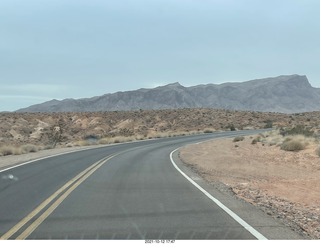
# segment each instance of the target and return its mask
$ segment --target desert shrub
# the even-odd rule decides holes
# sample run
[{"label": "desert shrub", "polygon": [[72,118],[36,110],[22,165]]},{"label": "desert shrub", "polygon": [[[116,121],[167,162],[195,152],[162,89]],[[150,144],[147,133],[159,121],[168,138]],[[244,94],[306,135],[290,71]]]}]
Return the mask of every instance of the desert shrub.
[{"label": "desert shrub", "polygon": [[268,142],[268,143],[270,146],[277,145],[280,143],[281,143],[281,137],[273,137],[275,138],[271,138]]},{"label": "desert shrub", "polygon": [[[165,132],[160,132],[150,135],[154,138],[163,138],[172,137],[173,133]],[[177,135],[179,134],[174,134]]]},{"label": "desert shrub", "polygon": [[14,147],[13,150],[13,154],[15,155],[19,155],[23,154],[22,148],[20,147]]},{"label": "desert shrub", "polygon": [[281,128],[280,130],[280,134],[283,136],[292,135],[303,135],[307,137],[310,137],[314,135],[314,131],[313,131],[309,128],[306,127],[302,125],[298,125],[290,129],[286,128],[288,129]]},{"label": "desert shrub", "polygon": [[295,139],[289,139],[287,140],[286,140],[282,143],[281,148],[282,150],[289,151],[297,151],[305,149],[306,145],[307,144],[299,140]]},{"label": "desert shrub", "polygon": [[316,154],[320,157],[320,145],[316,150]]},{"label": "desert shrub", "polygon": [[257,142],[260,142],[261,138],[262,137],[258,136],[253,139],[251,144],[257,144]]},{"label": "desert shrub", "polygon": [[0,155],[5,156],[14,154],[14,147],[8,146],[2,146],[0,149]]},{"label": "desert shrub", "polygon": [[76,146],[87,146],[92,145],[90,141],[85,140],[81,140],[77,142],[76,141]]},{"label": "desert shrub", "polygon": [[232,124],[230,124],[227,128],[231,129],[229,130],[231,131],[235,131],[236,129],[234,125]]},{"label": "desert shrub", "polygon": [[233,142],[237,142],[242,141],[246,138],[242,136],[238,136],[234,138],[233,141]]},{"label": "desert shrub", "polygon": [[36,152],[38,151],[38,147],[35,145],[31,144],[28,144],[21,146],[22,153]]},{"label": "desert shrub", "polygon": [[214,130],[207,128],[208,129],[204,129],[203,133],[213,133],[214,131]]},{"label": "desert shrub", "polygon": [[98,144],[104,144],[102,145],[109,144],[110,144],[110,138],[101,138],[98,142]]},{"label": "desert shrub", "polygon": [[265,129],[270,128],[274,127],[273,126],[273,122],[271,120],[267,120],[265,121],[266,125],[264,127]]},{"label": "desert shrub", "polygon": [[146,136],[142,135],[137,134],[139,135],[135,135],[134,139],[137,140],[143,140],[147,137]]},{"label": "desert shrub", "polygon": [[[111,137],[101,138],[98,142],[98,144],[110,144],[119,143],[128,142],[136,140],[136,137],[132,136],[127,137],[123,136],[114,136],[116,137]],[[140,136],[139,138],[141,139]]]},{"label": "desert shrub", "polygon": [[44,145],[42,149],[45,150],[53,149],[52,145]]},{"label": "desert shrub", "polygon": [[271,146],[275,145],[282,144],[284,137],[281,135],[279,130],[273,130],[275,131],[266,132],[261,135],[263,135],[261,141],[262,143],[267,144]]}]

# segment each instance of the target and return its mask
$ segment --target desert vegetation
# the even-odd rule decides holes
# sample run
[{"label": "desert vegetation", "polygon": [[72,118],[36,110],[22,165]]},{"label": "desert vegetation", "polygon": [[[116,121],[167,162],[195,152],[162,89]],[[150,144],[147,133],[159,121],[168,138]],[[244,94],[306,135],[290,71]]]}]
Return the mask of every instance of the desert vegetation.
[{"label": "desert vegetation", "polygon": [[[315,129],[320,123],[320,112],[292,114],[273,113],[200,108],[196,109],[151,110],[99,112],[69,113],[0,113],[0,156],[25,153],[29,150],[21,147],[25,145],[34,145],[30,152],[57,147],[68,147],[116,143],[137,140],[203,133],[212,133],[218,131],[271,128],[271,126],[280,128],[283,127],[292,128],[298,125],[308,126]],[[288,136],[292,136],[293,131],[287,130]]]},{"label": "desert vegetation", "polygon": [[282,143],[281,148],[282,150],[291,151],[297,151],[305,149],[307,144],[308,143],[304,142],[304,138],[300,139],[296,138],[290,139],[292,138],[288,138]]},{"label": "desert vegetation", "polygon": [[233,140],[233,142],[237,142],[242,141],[246,138],[243,136],[236,136]]},{"label": "desert vegetation", "polygon": [[252,140],[251,144],[257,144],[257,142],[260,142],[261,138],[261,136],[257,136]]},{"label": "desert vegetation", "polygon": [[263,145],[267,145],[271,146],[275,145],[280,147],[280,149],[287,151],[297,151],[304,150],[310,144],[319,144],[319,140],[320,136],[314,133],[317,129],[306,126],[301,125],[297,125],[297,126],[286,128],[281,127],[281,128],[270,132],[266,132],[259,135],[254,139],[253,138],[252,144],[255,144],[260,141]]},{"label": "desert vegetation", "polygon": [[5,145],[0,147],[0,156],[14,155],[18,155],[27,153],[36,152],[40,150],[48,149],[50,148],[47,148],[31,144],[23,144],[25,145],[17,146],[7,146]]}]

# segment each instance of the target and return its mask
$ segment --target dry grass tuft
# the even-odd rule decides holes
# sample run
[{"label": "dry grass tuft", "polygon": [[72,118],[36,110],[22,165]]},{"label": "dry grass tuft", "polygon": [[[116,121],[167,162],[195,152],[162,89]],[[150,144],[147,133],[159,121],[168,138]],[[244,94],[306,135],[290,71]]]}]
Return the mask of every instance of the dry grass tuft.
[{"label": "dry grass tuft", "polygon": [[281,149],[283,150],[290,151],[295,151],[304,150],[310,143],[314,143],[315,141],[315,139],[311,137],[307,137],[303,135],[296,135],[294,136],[288,136],[284,137],[284,139],[281,145]]},{"label": "dry grass tuft", "polygon": [[203,131],[203,133],[213,133],[216,131],[214,129],[210,128],[205,128]]},{"label": "dry grass tuft", "polygon": [[253,139],[251,144],[257,144],[257,142],[260,142],[261,138],[261,136],[258,136]]},{"label": "dry grass tuft", "polygon": [[32,152],[36,152],[40,150],[42,150],[42,148],[38,146],[31,144],[27,144],[19,147],[15,146],[1,146],[0,149],[0,156],[17,155],[25,154],[28,153]]},{"label": "dry grass tuft", "polygon": [[85,146],[96,145],[97,143],[93,141],[87,140],[81,140],[76,142],[72,145],[77,146]]},{"label": "dry grass tuft", "polygon": [[237,142],[242,141],[246,138],[243,136],[238,136],[234,138],[233,141],[233,142]]},{"label": "dry grass tuft", "polygon": [[142,140],[145,138],[142,136],[127,136],[129,137],[123,136],[116,136],[114,137],[107,137],[99,139],[98,144],[106,145],[107,144],[121,143],[133,141],[138,140]]},{"label": "dry grass tuft", "polygon": [[0,155],[5,156],[9,155],[13,155],[14,153],[14,147],[10,146],[2,146],[0,149]]},{"label": "dry grass tuft", "polygon": [[27,145],[22,145],[21,147],[21,151],[23,154],[26,153],[35,152],[39,151],[39,147],[35,145],[31,144],[25,144]]},{"label": "dry grass tuft", "polygon": [[304,150],[306,148],[306,144],[304,142],[294,139],[292,140],[286,140],[286,141],[282,143],[281,148],[282,150],[289,151],[295,151]]},{"label": "dry grass tuft", "polygon": [[267,132],[263,133],[263,137],[261,140],[262,143],[267,144],[271,146],[275,145],[280,146],[281,150],[292,151],[297,151],[305,149],[310,143],[314,143],[316,138],[312,137],[306,136],[303,134],[290,135],[284,136],[282,135],[282,131],[278,130],[274,130],[276,131]]}]

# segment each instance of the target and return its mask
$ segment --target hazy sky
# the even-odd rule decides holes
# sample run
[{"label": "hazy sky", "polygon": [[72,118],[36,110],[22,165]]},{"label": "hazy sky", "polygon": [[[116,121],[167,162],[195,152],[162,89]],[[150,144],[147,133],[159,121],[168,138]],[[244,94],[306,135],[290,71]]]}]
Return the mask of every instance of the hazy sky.
[{"label": "hazy sky", "polygon": [[185,86],[232,81],[243,81],[289,74],[307,75],[310,82],[314,87],[320,87],[320,0],[314,0],[113,0],[0,0],[0,111],[11,111],[37,103],[55,99],[91,97],[121,91],[149,88],[174,82],[179,82]]}]

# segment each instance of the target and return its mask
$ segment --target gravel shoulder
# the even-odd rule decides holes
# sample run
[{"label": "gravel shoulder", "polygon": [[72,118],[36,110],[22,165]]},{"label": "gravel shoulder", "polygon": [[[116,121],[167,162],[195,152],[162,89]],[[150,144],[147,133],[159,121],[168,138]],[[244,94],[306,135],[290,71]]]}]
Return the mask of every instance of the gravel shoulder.
[{"label": "gravel shoulder", "polygon": [[220,182],[229,187],[236,196],[263,210],[269,215],[280,220],[292,229],[310,239],[320,239],[320,158],[315,154],[316,145],[309,145],[305,150],[297,152],[289,152],[281,150],[276,146],[265,146],[260,143],[251,145],[252,137],[246,137],[244,141],[237,142],[233,142],[233,138],[221,139],[193,145],[189,145],[180,149],[180,158],[188,167],[192,168],[204,179],[209,183]]}]

